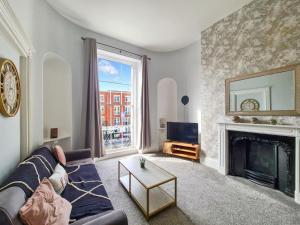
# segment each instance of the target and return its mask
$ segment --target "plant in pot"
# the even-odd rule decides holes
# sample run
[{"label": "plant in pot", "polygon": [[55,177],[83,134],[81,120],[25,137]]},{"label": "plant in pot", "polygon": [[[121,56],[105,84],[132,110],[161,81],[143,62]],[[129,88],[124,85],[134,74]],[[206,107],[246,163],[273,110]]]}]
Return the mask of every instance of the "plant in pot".
[{"label": "plant in pot", "polygon": [[145,158],[140,158],[140,164],[141,168],[145,168],[145,162],[146,162]]}]

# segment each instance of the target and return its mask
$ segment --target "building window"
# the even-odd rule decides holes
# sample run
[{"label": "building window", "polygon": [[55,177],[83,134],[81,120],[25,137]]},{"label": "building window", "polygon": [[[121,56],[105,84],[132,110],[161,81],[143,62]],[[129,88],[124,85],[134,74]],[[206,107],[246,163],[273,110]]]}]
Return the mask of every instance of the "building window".
[{"label": "building window", "polygon": [[125,111],[125,115],[130,115],[130,111],[131,107],[129,106],[125,106],[124,111]]},{"label": "building window", "polygon": [[125,117],[123,123],[123,125],[130,125],[130,117]]},{"label": "building window", "polygon": [[105,113],[105,109],[103,105],[100,106],[101,114],[104,114]]},{"label": "building window", "polygon": [[114,102],[120,102],[120,95],[114,95]]},{"label": "building window", "polygon": [[131,96],[125,96],[125,102],[127,103],[131,102]]},{"label": "building window", "polygon": [[102,126],[106,126],[106,123],[104,115],[103,117],[102,115],[101,120]]},{"label": "building window", "polygon": [[104,101],[104,95],[100,95],[100,102],[103,103]]},{"label": "building window", "polygon": [[114,125],[119,125],[120,123],[120,117],[115,117],[114,120]]},{"label": "building window", "polygon": [[114,106],[114,115],[120,115],[120,106]]}]

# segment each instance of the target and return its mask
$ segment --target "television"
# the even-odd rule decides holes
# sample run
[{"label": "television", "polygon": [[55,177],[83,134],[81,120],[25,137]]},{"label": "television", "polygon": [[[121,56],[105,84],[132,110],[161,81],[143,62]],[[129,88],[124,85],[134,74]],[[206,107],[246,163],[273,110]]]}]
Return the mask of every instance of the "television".
[{"label": "television", "polygon": [[184,142],[194,144],[198,144],[198,123],[194,123],[174,122],[167,122],[167,139],[171,141],[173,141]]}]

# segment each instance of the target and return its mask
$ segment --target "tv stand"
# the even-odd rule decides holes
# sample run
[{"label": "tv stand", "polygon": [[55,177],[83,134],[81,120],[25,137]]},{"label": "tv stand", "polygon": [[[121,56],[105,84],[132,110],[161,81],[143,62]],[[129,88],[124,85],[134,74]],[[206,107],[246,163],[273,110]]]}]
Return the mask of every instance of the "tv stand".
[{"label": "tv stand", "polygon": [[165,141],[163,147],[163,152],[166,154],[177,156],[194,160],[199,160],[200,150],[200,145],[198,144],[194,144],[182,142],[170,141]]}]

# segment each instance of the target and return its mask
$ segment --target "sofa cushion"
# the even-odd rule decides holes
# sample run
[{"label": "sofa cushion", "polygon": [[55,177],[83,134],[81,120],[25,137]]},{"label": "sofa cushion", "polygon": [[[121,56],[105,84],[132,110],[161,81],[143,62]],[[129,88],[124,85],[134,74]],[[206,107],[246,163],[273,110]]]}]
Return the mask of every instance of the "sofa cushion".
[{"label": "sofa cushion", "polygon": [[45,147],[42,147],[33,152],[29,157],[19,164],[17,168],[13,172],[3,183],[1,186],[0,191],[10,187],[16,186],[22,188],[25,193],[27,198],[28,198],[33,194],[34,190],[38,187],[40,182],[45,178],[49,178],[52,174],[56,165],[58,163],[53,155],[49,149]]},{"label": "sofa cushion", "polygon": [[56,194],[54,190],[50,181],[46,177],[40,184],[34,193],[27,201],[24,206],[20,209],[20,216],[22,220],[28,225],[41,225],[43,224],[48,225],[52,224],[63,225],[69,225],[69,218],[71,210],[71,205],[68,201]]},{"label": "sofa cushion", "polygon": [[50,181],[53,187],[57,194],[61,194],[63,191],[65,187],[68,182],[68,175],[64,168],[59,164],[57,164],[53,173],[49,178]]},{"label": "sofa cushion", "polygon": [[94,164],[88,164],[84,165],[80,165],[76,166],[66,167],[67,173],[68,171],[69,182],[66,187],[61,196],[69,201],[72,205],[71,219],[72,221],[77,220],[84,217],[93,215],[107,211],[113,209],[111,202],[101,181]]},{"label": "sofa cushion", "polygon": [[86,158],[79,160],[69,161],[67,162],[67,166],[74,166],[83,165],[90,164],[94,164],[94,160],[91,158]]},{"label": "sofa cushion", "polygon": [[56,145],[55,147],[54,145],[53,152],[53,153],[56,158],[62,165],[66,166],[66,157],[62,147],[60,145]]}]

